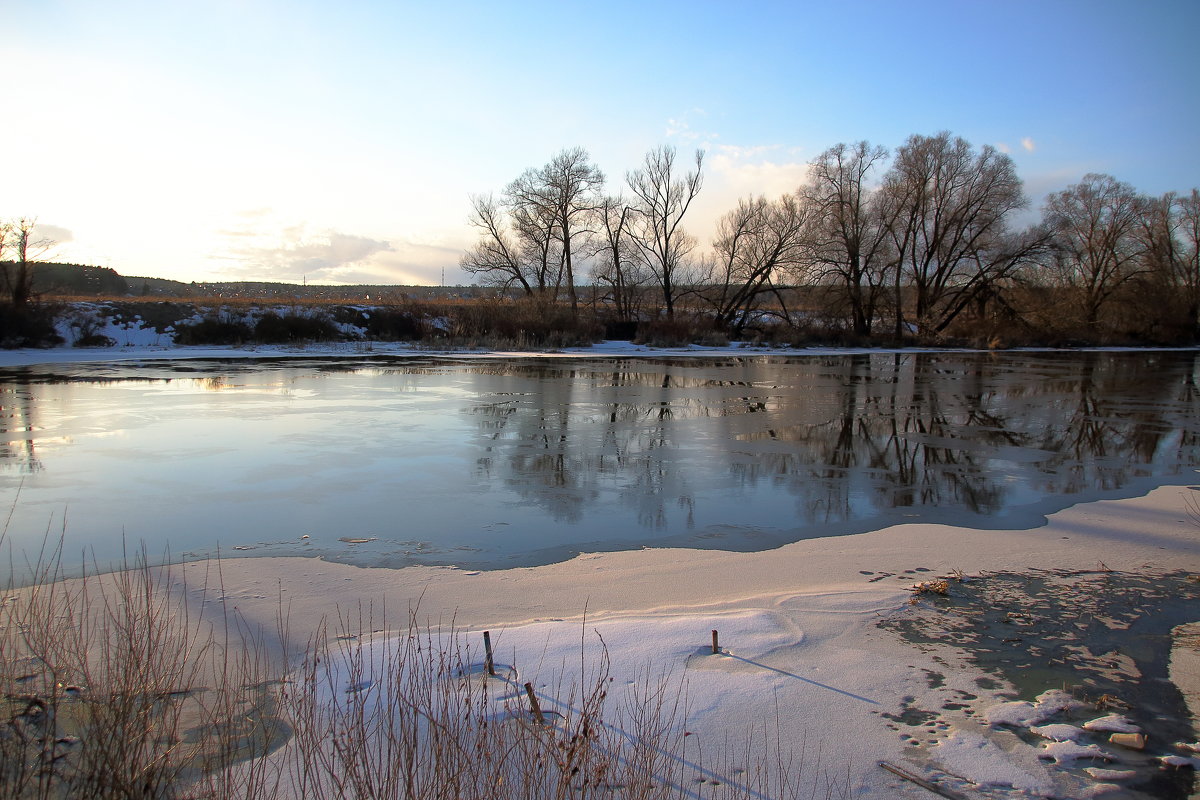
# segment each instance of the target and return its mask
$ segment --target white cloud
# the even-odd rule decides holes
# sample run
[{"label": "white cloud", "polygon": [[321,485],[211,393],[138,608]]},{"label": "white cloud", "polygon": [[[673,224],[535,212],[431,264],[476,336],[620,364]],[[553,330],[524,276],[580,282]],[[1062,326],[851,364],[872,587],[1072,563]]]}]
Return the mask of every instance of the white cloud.
[{"label": "white cloud", "polygon": [[704,185],[685,224],[686,228],[706,246],[713,236],[719,219],[735,207],[740,199],[761,195],[771,199],[796,191],[808,178],[808,163],[795,159],[799,154],[795,149],[772,145],[741,146],[723,145],[715,148],[704,162]]},{"label": "white cloud", "polygon": [[1002,142],[998,142],[995,146],[998,151],[1004,154],[1010,154],[1011,150],[1010,146],[1006,143]]},{"label": "white cloud", "polygon": [[232,278],[243,277],[261,280],[298,281],[306,279],[312,282],[344,282],[338,277],[350,268],[362,266],[378,254],[393,249],[389,242],[330,229],[312,232],[304,223],[278,227],[273,231],[263,231],[259,220],[263,215],[243,215],[245,226],[222,231],[231,246],[218,257],[232,263],[224,270]]},{"label": "white cloud", "polygon": [[33,231],[33,238],[36,240],[46,240],[51,243],[56,244],[64,244],[73,241],[74,237],[72,231],[66,228],[54,225],[39,222],[35,224]]},{"label": "white cloud", "polygon": [[1030,137],[1024,137],[1021,141],[1021,145],[1026,151],[1031,152],[1035,151],[1036,146],[1034,140]]}]

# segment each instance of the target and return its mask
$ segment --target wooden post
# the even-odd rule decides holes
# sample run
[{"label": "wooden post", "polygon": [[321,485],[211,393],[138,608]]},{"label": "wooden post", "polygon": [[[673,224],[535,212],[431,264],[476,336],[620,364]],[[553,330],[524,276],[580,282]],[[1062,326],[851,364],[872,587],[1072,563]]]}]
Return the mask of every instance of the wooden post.
[{"label": "wooden post", "polygon": [[718,632],[715,628],[712,631],[712,654],[719,654],[720,650],[718,642]]},{"label": "wooden post", "polygon": [[490,676],[496,676],[491,639],[489,631],[484,631],[483,635],[485,651],[485,664],[487,672]]},{"label": "wooden post", "polygon": [[532,683],[527,682],[523,685],[530,701],[531,707],[534,717],[538,724],[543,725],[547,724],[533,688]]}]

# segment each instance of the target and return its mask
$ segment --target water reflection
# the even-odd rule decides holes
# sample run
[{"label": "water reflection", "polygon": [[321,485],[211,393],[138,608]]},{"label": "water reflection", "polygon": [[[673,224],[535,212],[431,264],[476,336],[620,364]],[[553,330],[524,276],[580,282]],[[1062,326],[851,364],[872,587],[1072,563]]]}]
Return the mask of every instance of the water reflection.
[{"label": "water reflection", "polygon": [[667,528],[671,512],[683,508],[682,527],[695,527],[695,487],[688,477],[702,457],[722,460],[735,486],[750,492],[783,491],[795,498],[795,519],[779,519],[779,525],[821,526],[880,516],[998,516],[1014,504],[1033,504],[1044,496],[1119,492],[1141,477],[1181,475],[1198,461],[1194,354],[1090,354],[997,355],[895,354],[710,364],[618,362],[612,371],[556,370],[551,364],[529,374],[524,365],[488,365],[487,374],[536,377],[538,389],[527,396],[469,408],[489,438],[478,464],[483,478],[502,480],[564,522],[574,522],[601,492],[596,486],[612,475],[620,502],[638,507],[640,524],[658,531]]},{"label": "water reflection", "polygon": [[1163,482],[1187,482],[1200,458],[1196,353],[913,353],[781,358],[672,359],[391,359],[151,362],[0,371],[0,491],[8,504],[21,489],[13,531],[45,531],[47,515],[71,507],[70,535],[101,552],[118,546],[122,533],[177,552],[209,552],[217,541],[249,554],[302,553],[373,564],[448,563],[485,567],[546,562],[587,550],[677,545],[750,550],[801,538],[867,530],[902,521],[948,521],[986,528],[1036,524],[1038,516],[1079,500],[1144,490]]}]

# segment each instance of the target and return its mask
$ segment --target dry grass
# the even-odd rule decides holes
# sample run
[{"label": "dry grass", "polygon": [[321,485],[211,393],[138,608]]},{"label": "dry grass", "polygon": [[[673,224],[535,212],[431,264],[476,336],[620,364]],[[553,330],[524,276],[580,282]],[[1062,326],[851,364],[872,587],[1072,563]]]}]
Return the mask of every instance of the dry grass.
[{"label": "dry grass", "polygon": [[[686,699],[677,682],[649,675],[622,701],[610,699],[608,655],[559,675],[539,690],[547,724],[535,722],[516,672],[501,667],[498,677],[487,677],[483,658],[453,626],[422,625],[413,610],[397,635],[372,640],[370,632],[388,627],[367,609],[323,625],[298,653],[281,652],[274,643],[290,641],[282,605],[274,631],[250,631],[219,602],[213,614],[190,598],[221,589],[219,568],[201,585],[189,586],[178,569],[152,566],[138,553],[121,572],[64,580],[53,556],[31,586],[5,590],[0,611],[0,800],[67,798],[330,798],[530,800],[557,798],[721,798],[848,797],[848,777],[801,770],[780,735],[751,738],[750,752],[699,753],[685,729]],[[738,780],[726,780],[734,762],[752,765]]]}]

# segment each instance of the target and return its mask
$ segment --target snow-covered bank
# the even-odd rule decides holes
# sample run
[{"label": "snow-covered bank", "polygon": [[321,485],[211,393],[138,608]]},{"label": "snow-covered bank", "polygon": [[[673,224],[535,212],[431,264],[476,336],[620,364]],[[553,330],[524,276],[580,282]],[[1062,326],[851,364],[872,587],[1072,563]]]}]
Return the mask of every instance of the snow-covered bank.
[{"label": "snow-covered bank", "polygon": [[[293,637],[302,642],[321,619],[367,602],[401,617],[415,605],[422,617],[494,633],[499,657],[548,693],[564,663],[578,665],[580,642],[594,651],[602,638],[613,664],[614,688],[628,686],[647,670],[668,670],[683,679],[689,699],[688,727],[697,747],[745,748],[748,735],[778,734],[834,774],[848,775],[856,798],[923,797],[926,793],[877,767],[885,759],[930,776],[967,776],[956,785],[989,797],[1091,797],[1104,790],[1122,796],[1104,759],[1046,738],[1046,745],[1026,744],[1008,728],[988,725],[987,710],[1014,698],[1010,686],[997,685],[961,656],[952,641],[918,649],[876,622],[913,612],[911,586],[933,575],[1041,569],[1200,573],[1200,538],[1188,515],[1187,488],[1163,487],[1141,498],[1080,504],[1051,516],[1046,527],[1030,530],[982,531],[934,525],[905,525],[861,535],[799,542],[765,553],[662,550],[584,555],[564,564],[481,573],[448,568],[365,569],[298,558],[242,559],[223,563],[223,600],[248,622],[270,627],[281,596],[288,610]],[[915,723],[904,716],[913,707],[937,712]],[[710,633],[718,629],[723,653],[712,655]],[[1157,754],[1175,753],[1173,742],[1153,742]],[[196,592],[194,600],[215,602],[219,595]],[[200,561],[181,568],[201,574],[207,567]]]}]

